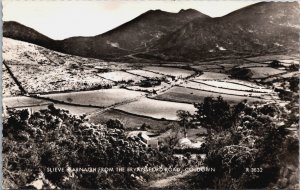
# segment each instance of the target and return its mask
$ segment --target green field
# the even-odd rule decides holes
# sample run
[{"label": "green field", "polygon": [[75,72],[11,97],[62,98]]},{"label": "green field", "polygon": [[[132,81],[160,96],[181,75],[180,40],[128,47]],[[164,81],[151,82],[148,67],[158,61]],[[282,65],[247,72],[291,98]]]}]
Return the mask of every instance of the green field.
[{"label": "green field", "polygon": [[242,101],[246,99],[250,102],[259,102],[264,100],[256,98],[251,97],[247,97],[230,95],[222,94],[214,92],[210,92],[192,89],[190,89],[182,87],[175,87],[171,89],[162,94],[155,97],[155,99],[167,101],[174,101],[188,103],[192,104],[193,103],[198,103],[203,102],[204,98],[207,97],[216,97],[221,96],[227,101],[232,104],[234,104]]},{"label": "green field", "polygon": [[119,82],[123,81],[128,82],[128,81],[139,82],[142,80],[146,80],[144,79],[146,78],[132,74],[122,71],[115,71],[111,72],[108,72],[100,74],[98,75],[104,78],[115,82]]},{"label": "green field", "polygon": [[250,78],[257,79],[269,77],[273,75],[275,75],[286,72],[287,71],[272,68],[270,67],[252,67],[254,68],[249,68],[253,74],[254,75]]},{"label": "green field", "polygon": [[[189,88],[197,89],[205,91],[210,91],[216,93],[232,95],[244,96],[248,96],[259,97],[263,95],[263,93],[259,92],[252,92],[243,90],[229,89],[232,87],[228,86],[228,88],[220,88],[212,86],[211,85],[198,82],[189,82],[181,85],[181,86]],[[235,85],[234,83],[233,85]]]},{"label": "green field", "polygon": [[124,89],[102,89],[104,90],[85,91],[79,92],[63,93],[55,94],[43,95],[43,97],[46,97],[51,99],[79,105],[89,105],[101,107],[105,107],[113,105],[118,103],[125,102],[129,100],[137,98],[144,95],[144,93],[142,92],[133,91]]},{"label": "green field", "polygon": [[146,98],[145,98],[138,100],[138,101],[116,107],[116,109],[120,110],[134,114],[144,116],[158,119],[177,120],[177,113],[175,113],[179,110],[185,110],[194,113],[195,109],[193,105],[168,101],[163,101]]},{"label": "green field", "polygon": [[90,121],[91,122],[96,124],[100,123],[102,124],[109,120],[110,119],[117,119],[121,121],[124,125],[126,127],[129,129],[137,129],[143,125],[144,123],[150,126],[151,129],[155,129],[162,130],[166,128],[171,128],[179,124],[176,124],[178,123],[174,121],[160,120],[141,116],[128,113],[120,110],[112,109],[110,110],[103,112],[105,113],[97,114],[98,113],[93,114],[89,117]]},{"label": "green field", "polygon": [[213,80],[211,79],[216,80],[229,79],[229,76],[226,74],[221,73],[209,72],[204,72],[203,74],[198,77],[195,78],[195,80]]},{"label": "green field", "polygon": [[22,107],[26,107],[37,106],[43,104],[49,104],[52,102],[44,100],[30,97],[21,96],[17,96],[15,97],[4,97],[3,100],[3,106],[7,106],[9,108]]}]

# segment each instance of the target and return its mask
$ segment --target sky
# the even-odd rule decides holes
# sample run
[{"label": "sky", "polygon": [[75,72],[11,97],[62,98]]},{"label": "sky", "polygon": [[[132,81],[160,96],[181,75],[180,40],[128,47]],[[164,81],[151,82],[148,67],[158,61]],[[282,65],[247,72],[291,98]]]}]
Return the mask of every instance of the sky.
[{"label": "sky", "polygon": [[225,15],[233,11],[260,1],[237,1],[217,1],[173,0],[143,0],[133,0],[129,1],[121,0],[95,0],[83,1],[67,0],[63,1],[57,0],[46,1],[36,0],[22,1],[10,0],[3,0],[3,21],[15,21],[32,28],[45,35],[53,39],[59,40],[75,36],[92,36],[104,33],[132,19],[149,10],[154,10],[158,9],[169,12],[177,12],[183,9],[192,8],[212,17],[217,17]]}]

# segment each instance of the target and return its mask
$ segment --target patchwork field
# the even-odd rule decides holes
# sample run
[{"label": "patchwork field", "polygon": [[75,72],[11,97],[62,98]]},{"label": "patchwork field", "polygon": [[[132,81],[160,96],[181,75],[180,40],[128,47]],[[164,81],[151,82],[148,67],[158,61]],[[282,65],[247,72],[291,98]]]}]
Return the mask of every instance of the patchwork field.
[{"label": "patchwork field", "polygon": [[89,118],[90,122],[97,124],[100,123],[104,123],[110,119],[117,119],[121,121],[128,129],[136,129],[140,128],[143,124],[147,124],[148,125],[153,129],[162,130],[166,128],[172,128],[178,124],[177,122],[165,120],[160,120],[147,117],[140,116],[128,113],[120,110],[112,109],[113,110],[108,110],[103,113],[99,114],[92,114]]},{"label": "patchwork field", "polygon": [[138,115],[143,116],[159,119],[173,120],[177,120],[177,116],[176,112],[179,110],[183,110],[188,111],[192,113],[194,113],[195,109],[193,105],[182,103],[173,102],[156,100],[147,98],[145,98],[138,100],[138,101],[116,107],[116,109]]},{"label": "patchwork field", "polygon": [[[262,79],[268,77],[270,83],[279,77],[284,78],[294,77],[298,75],[297,71],[292,72],[283,66],[282,70],[269,67],[270,62],[277,59],[286,66],[293,64],[299,64],[299,60],[292,56],[263,56],[244,59],[234,59],[187,63],[167,63],[162,66],[156,63],[128,63],[106,62],[101,60],[85,58],[58,53],[35,45],[8,39],[4,39],[4,56],[5,62],[26,91],[40,95],[47,100],[21,96],[4,98],[4,105],[10,107],[29,108],[33,111],[44,109],[54,101],[56,107],[68,110],[73,114],[88,114],[91,122],[98,123],[104,123],[109,119],[119,119],[130,130],[137,129],[146,122],[153,130],[171,128],[177,125],[177,110],[185,110],[193,113],[195,109],[193,103],[202,102],[205,97],[216,97],[221,96],[232,105],[246,99],[250,102],[258,102],[273,101],[278,96],[271,88],[263,85],[258,80],[246,81],[234,79],[230,76],[230,69],[237,67],[250,69],[253,73],[253,79]],[[21,92],[4,66],[3,73],[4,96],[16,96]],[[150,79],[161,80],[157,84],[149,82],[149,87],[140,87],[140,82]],[[199,72],[204,71],[202,75],[195,76],[195,69]]]},{"label": "patchwork field", "polygon": [[203,101],[205,97],[215,97],[222,96],[224,100],[225,100],[232,104],[238,103],[244,100],[248,100],[248,102],[259,102],[263,101],[262,99],[251,97],[247,97],[223,94],[221,94],[217,92],[213,92],[203,91],[195,89],[191,89],[183,87],[175,87],[155,97],[156,100],[172,101],[181,102],[193,104],[194,103],[199,103]]},{"label": "patchwork field", "polygon": [[196,72],[188,70],[172,67],[159,67],[151,66],[149,67],[145,67],[144,70],[148,71],[152,71],[152,72],[161,74],[169,76],[173,76],[179,78],[185,78],[195,73]]},{"label": "patchwork field", "polygon": [[79,92],[65,93],[64,93],[44,95],[41,97],[46,97],[55,100],[61,101],[78,105],[89,105],[93,106],[104,107],[111,106],[118,103],[123,103],[130,100],[143,96],[145,94],[142,92],[132,91],[124,89],[102,89],[104,90],[86,91]]}]

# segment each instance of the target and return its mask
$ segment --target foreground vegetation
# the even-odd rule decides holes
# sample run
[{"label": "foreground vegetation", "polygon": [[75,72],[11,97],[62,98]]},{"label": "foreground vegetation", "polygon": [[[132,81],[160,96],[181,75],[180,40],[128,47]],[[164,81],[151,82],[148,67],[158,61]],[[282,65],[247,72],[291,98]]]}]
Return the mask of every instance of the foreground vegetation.
[{"label": "foreground vegetation", "polygon": [[4,188],[29,188],[31,182],[40,176],[45,176],[42,180],[44,184],[43,188],[49,188],[52,186],[62,188],[88,188],[92,189],[101,188],[127,188],[138,187],[147,177],[146,175],[136,171],[116,173],[110,172],[80,173],[58,172],[47,172],[47,168],[86,168],[90,167],[105,168],[128,167],[162,166],[167,167],[176,165],[175,160],[167,148],[163,148],[159,151],[155,149],[148,148],[140,142],[138,138],[126,138],[123,125],[119,122],[114,120],[108,121],[106,125],[95,125],[87,123],[83,116],[79,118],[68,114],[68,111],[57,109],[50,105],[48,109],[29,115],[28,110],[12,111],[8,114],[11,116],[4,121],[3,140],[3,164]]},{"label": "foreground vegetation", "polygon": [[[47,168],[81,168],[96,167],[100,168],[135,167],[196,167],[199,163],[189,162],[191,155],[186,153],[184,162],[173,156],[173,144],[162,145],[159,149],[147,148],[138,137],[126,137],[123,124],[116,120],[110,120],[104,125],[95,125],[88,122],[84,115],[80,117],[70,115],[67,111],[56,108],[52,104],[47,109],[36,112],[30,115],[28,110],[13,110],[9,112],[9,117],[5,119],[3,129],[3,165],[4,187],[8,188],[33,187],[33,182],[39,178],[43,183],[43,188],[103,188],[107,189],[114,188],[143,188],[149,180],[161,175],[160,173],[146,173],[138,171],[112,172],[47,172]],[[207,128],[208,134],[206,141],[198,151],[206,153],[204,166],[215,169],[215,172],[199,173],[189,177],[188,181],[192,188],[237,188],[296,187],[298,180],[292,176],[297,173],[297,164],[292,158],[298,158],[298,142],[297,137],[292,136],[286,128],[295,125],[296,120],[282,125],[280,110],[271,104],[259,105],[250,105],[244,102],[231,106],[220,97],[216,99],[208,97],[204,99],[203,103],[195,104],[196,113],[192,114],[182,111],[178,112],[180,126],[186,128],[196,128],[200,126]],[[293,175],[286,176],[282,170],[287,164],[296,166],[292,169]],[[285,159],[285,155],[290,155],[291,160]]]},{"label": "foreground vegetation", "polygon": [[[289,122],[282,122],[285,116],[281,115],[281,110],[274,105],[270,104],[260,105],[250,105],[244,102],[231,106],[220,97],[216,99],[205,98],[203,103],[196,104],[197,113],[193,115],[187,114],[181,114],[181,121],[185,121],[185,127],[191,127],[199,125],[205,126],[208,130],[207,143],[203,146],[207,156],[203,163],[208,167],[217,169],[215,173],[201,173],[192,178],[190,182],[197,188],[227,188],[232,189],[277,187],[278,188],[298,188],[298,152],[299,148],[298,143],[298,136],[293,134],[286,129],[292,125],[297,125],[297,120],[289,118]],[[286,169],[287,165],[293,165],[289,172],[292,174],[287,177],[282,171]]]}]

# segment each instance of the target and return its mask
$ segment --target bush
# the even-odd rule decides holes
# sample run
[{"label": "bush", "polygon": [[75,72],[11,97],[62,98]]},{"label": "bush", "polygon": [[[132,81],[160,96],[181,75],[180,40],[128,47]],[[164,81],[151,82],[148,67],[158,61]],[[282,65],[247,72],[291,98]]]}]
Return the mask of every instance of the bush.
[{"label": "bush", "polygon": [[167,167],[173,165],[175,161],[170,151],[162,152],[156,150],[148,149],[139,141],[133,138],[127,138],[124,132],[124,125],[118,120],[109,120],[105,126],[101,125],[96,125],[88,123],[80,117],[70,115],[67,111],[58,109],[51,104],[48,109],[36,112],[29,116],[25,111],[12,110],[9,117],[3,124],[3,133],[5,134],[3,138],[3,173],[5,184],[16,184],[8,188],[15,188],[24,187],[35,179],[38,173],[43,173],[48,180],[58,188],[80,188],[96,189],[129,188],[138,187],[141,183],[141,179],[146,179],[148,174],[135,171],[119,173],[117,172],[88,173],[82,172],[73,173],[73,178],[69,172],[47,172],[48,167],[76,168],[97,167],[105,168],[128,167],[148,167],[160,165]]}]

